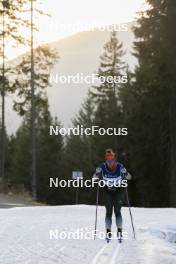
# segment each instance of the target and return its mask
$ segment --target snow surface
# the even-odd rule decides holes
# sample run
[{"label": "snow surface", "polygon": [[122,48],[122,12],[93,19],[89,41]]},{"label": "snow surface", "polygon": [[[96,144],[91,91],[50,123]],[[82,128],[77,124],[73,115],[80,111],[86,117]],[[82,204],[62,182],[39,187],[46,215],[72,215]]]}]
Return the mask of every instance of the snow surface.
[{"label": "snow surface", "polygon": [[[125,239],[123,243],[119,244],[114,238],[108,245],[103,239],[97,238],[96,240],[76,239],[59,239],[59,237],[51,235],[52,232],[58,231],[57,235],[62,231],[67,232],[81,230],[85,231],[94,229],[95,206],[83,205],[73,206],[57,206],[23,207],[8,209],[0,209],[0,264],[52,264],[56,263],[61,264],[92,264],[100,264],[104,263],[113,264],[176,264],[176,209],[154,209],[132,208],[133,215],[137,239],[134,241],[132,232],[128,208],[123,208],[122,211],[124,223],[124,231],[128,233],[128,239]],[[105,211],[104,207],[99,207],[98,212],[98,231],[104,231],[104,217]],[[113,229],[115,232],[115,226],[113,223]]]}]

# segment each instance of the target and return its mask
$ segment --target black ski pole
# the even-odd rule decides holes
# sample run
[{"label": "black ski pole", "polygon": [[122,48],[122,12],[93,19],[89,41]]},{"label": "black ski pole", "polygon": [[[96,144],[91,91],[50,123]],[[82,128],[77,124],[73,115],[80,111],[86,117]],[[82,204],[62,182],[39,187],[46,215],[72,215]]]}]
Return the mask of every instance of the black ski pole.
[{"label": "black ski pole", "polygon": [[129,210],[131,221],[131,223],[133,231],[134,239],[136,239],[136,236],[134,226],[133,219],[132,215],[131,208],[129,200],[128,190],[126,186],[125,190],[126,188],[126,196]]},{"label": "black ski pole", "polygon": [[94,233],[95,231],[94,235],[94,239],[95,241],[97,230],[97,223],[98,213],[98,209],[99,195],[99,184],[98,182],[96,197],[96,206],[95,221],[95,226]]}]

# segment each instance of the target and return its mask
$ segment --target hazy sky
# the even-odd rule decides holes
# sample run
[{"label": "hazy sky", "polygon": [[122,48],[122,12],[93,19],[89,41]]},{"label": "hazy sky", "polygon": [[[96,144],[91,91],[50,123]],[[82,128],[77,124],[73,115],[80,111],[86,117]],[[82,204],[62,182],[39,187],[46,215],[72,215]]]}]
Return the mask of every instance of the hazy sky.
[{"label": "hazy sky", "polygon": [[[39,0],[42,2],[40,7],[51,15],[51,17],[42,16],[42,17],[35,14],[35,19],[37,23],[39,28],[39,32],[35,34],[35,39],[37,36],[37,44],[44,42],[51,42],[70,35],[75,33],[75,31],[83,31],[85,25],[90,24],[93,26],[115,24],[123,23],[128,22],[134,20],[137,11],[141,10],[145,8],[145,0]],[[9,133],[13,131],[17,128],[20,123],[20,121],[13,112],[13,116],[11,110],[7,109],[9,113],[6,121]],[[11,43],[7,43],[6,55],[8,51],[8,58],[13,58],[21,53],[26,51],[26,48],[11,49]],[[10,107],[12,103],[10,98],[6,98],[6,100],[10,100],[6,105]],[[65,30],[62,30],[61,26],[65,25]],[[23,31],[22,34],[26,34],[28,33]],[[82,28],[77,27],[82,24]],[[72,27],[68,26],[72,23]]]},{"label": "hazy sky", "polygon": [[73,25],[77,24],[88,25],[86,24],[103,25],[117,23],[129,22],[133,20],[137,11],[144,7],[144,0],[44,0],[45,4],[40,5],[52,15],[52,18],[45,18],[47,17],[40,18],[39,25],[40,23],[40,39],[47,41],[54,40],[69,34],[72,34],[74,30],[72,29],[63,32],[58,26],[63,24],[67,25],[72,23]]},{"label": "hazy sky", "polygon": [[[87,26],[90,25],[94,27],[101,25],[117,24],[122,23],[128,22],[134,20],[137,11],[142,10],[145,6],[145,0],[40,0],[41,4],[39,4],[39,7],[46,12],[51,15],[50,17],[46,16],[40,16],[37,14],[35,14],[35,22],[37,23],[39,30],[36,34],[37,44],[45,42],[51,42],[70,35],[80,31],[84,31]],[[27,50],[25,48],[15,49],[15,50],[10,48],[11,44],[7,42],[7,47],[6,51],[11,59],[19,54]],[[22,32],[23,35],[27,32]]]}]

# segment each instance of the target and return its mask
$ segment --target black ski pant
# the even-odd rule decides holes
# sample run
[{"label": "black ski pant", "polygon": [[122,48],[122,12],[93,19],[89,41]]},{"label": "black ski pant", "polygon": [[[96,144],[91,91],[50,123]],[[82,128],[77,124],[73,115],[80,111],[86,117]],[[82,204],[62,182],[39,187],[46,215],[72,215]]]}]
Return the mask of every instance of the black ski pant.
[{"label": "black ski pant", "polygon": [[104,195],[105,202],[106,214],[105,219],[106,229],[107,229],[111,230],[112,220],[113,208],[114,210],[116,220],[116,224],[117,228],[122,228],[122,217],[121,212],[122,202],[123,194],[121,190],[113,191],[105,190],[105,197]]}]

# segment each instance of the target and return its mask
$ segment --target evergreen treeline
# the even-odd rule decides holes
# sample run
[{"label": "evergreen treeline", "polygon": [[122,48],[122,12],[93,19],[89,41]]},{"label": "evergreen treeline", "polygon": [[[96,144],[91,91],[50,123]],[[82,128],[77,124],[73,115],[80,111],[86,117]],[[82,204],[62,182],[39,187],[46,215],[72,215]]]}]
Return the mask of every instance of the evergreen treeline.
[{"label": "evergreen treeline", "polygon": [[[64,179],[71,179],[72,171],[78,170],[83,171],[84,179],[91,179],[97,165],[102,162],[105,148],[112,148],[116,151],[118,160],[123,162],[134,178],[130,184],[130,193],[131,201],[134,206],[148,206],[153,207],[176,206],[176,119],[176,37],[173,26],[176,18],[176,2],[172,0],[163,1],[147,0],[151,7],[141,14],[134,29],[135,38],[134,47],[134,55],[139,60],[134,72],[130,72],[128,67],[123,60],[124,51],[122,43],[119,43],[117,34],[113,32],[104,47],[104,51],[100,57],[100,62],[97,74],[104,77],[105,82],[90,88],[86,98],[79,112],[73,120],[73,126],[81,125],[85,127],[98,126],[102,127],[128,128],[128,136],[102,136],[98,135],[90,136],[69,136],[65,139],[61,136],[49,136],[49,125],[62,125],[50,115],[45,89],[48,85],[48,74],[55,61],[55,55],[48,50],[49,57],[45,56],[45,65],[50,62],[50,66],[43,75],[38,67],[36,75],[38,81],[37,118],[37,173],[38,199],[53,204],[60,204],[75,203],[75,189],[49,188],[49,177]],[[10,92],[14,90],[18,92],[18,100],[14,102],[14,109],[23,116],[23,121],[15,136],[5,139],[8,143],[6,161],[7,181],[13,186],[23,185],[26,190],[31,190],[30,166],[31,162],[30,143],[30,116],[28,111],[30,94],[27,80],[23,84],[19,78],[11,86]],[[95,189],[85,188],[79,191],[80,203],[95,203]],[[114,78],[127,76],[126,81],[109,83],[106,79],[109,75]],[[28,71],[28,64],[26,59],[26,63],[21,63],[17,69],[19,76],[20,68],[26,67],[21,71],[26,75]],[[41,54],[38,58],[40,66],[43,60]]]}]

